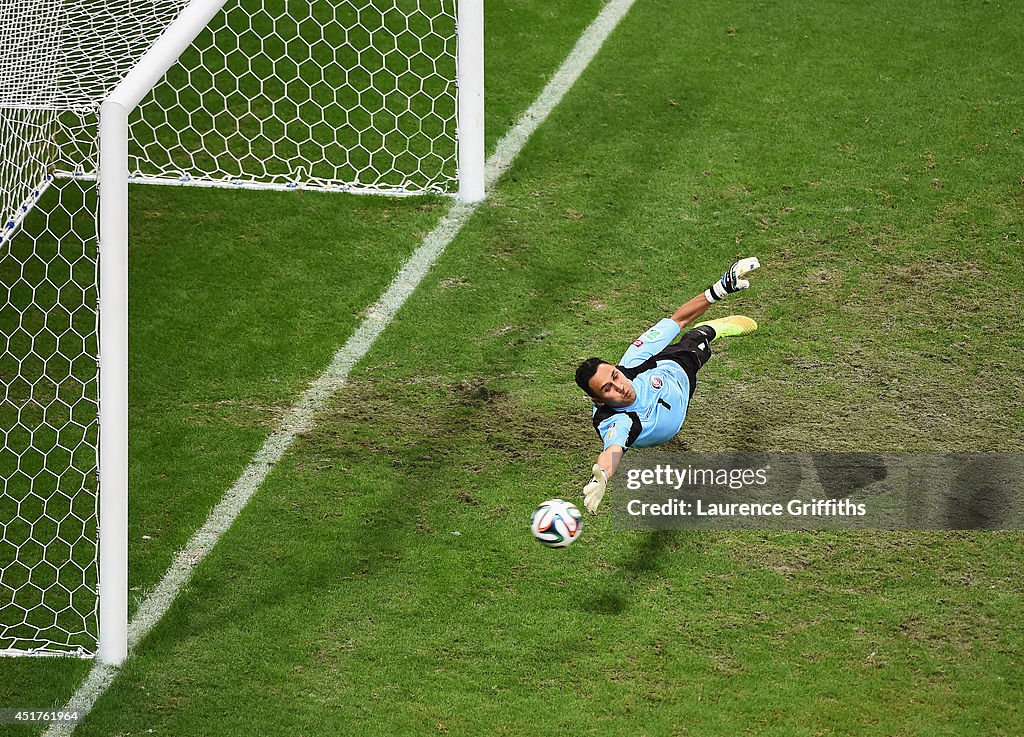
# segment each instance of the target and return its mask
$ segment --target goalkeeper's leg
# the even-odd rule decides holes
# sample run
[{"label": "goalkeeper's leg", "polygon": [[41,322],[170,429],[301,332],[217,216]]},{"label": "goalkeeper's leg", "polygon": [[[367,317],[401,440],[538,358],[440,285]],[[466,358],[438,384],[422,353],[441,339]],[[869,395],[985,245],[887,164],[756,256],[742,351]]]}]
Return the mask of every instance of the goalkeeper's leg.
[{"label": "goalkeeper's leg", "polygon": [[751,334],[757,330],[757,323],[751,318],[740,315],[732,315],[722,318],[698,323],[692,332],[705,328],[711,328],[714,334],[710,340],[714,340],[720,337],[736,337]]},{"label": "goalkeeper's leg", "polygon": [[711,343],[718,338],[750,334],[757,329],[756,321],[744,316],[730,316],[701,323],[683,335],[678,342],[665,349],[655,357],[673,360],[681,366],[690,380],[690,397],[692,398],[698,382],[697,373],[712,357]]}]

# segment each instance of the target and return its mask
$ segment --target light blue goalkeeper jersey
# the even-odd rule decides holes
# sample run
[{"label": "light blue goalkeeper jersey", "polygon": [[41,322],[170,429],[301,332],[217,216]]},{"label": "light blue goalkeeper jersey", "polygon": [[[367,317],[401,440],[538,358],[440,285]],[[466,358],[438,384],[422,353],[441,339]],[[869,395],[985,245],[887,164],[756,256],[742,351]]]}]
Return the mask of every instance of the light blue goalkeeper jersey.
[{"label": "light blue goalkeeper jersey", "polygon": [[627,407],[613,408],[603,405],[594,407],[593,422],[605,448],[617,444],[624,448],[652,446],[666,442],[678,433],[684,423],[690,397],[690,378],[676,359],[659,356],[681,332],[677,323],[666,317],[635,340],[622,357],[618,367],[623,374],[631,380],[636,394],[636,401]]}]

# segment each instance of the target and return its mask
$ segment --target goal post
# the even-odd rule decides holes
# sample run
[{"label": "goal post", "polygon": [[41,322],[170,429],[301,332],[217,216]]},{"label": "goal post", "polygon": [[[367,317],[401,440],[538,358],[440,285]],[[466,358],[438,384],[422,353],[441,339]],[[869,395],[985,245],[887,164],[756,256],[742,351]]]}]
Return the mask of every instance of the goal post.
[{"label": "goal post", "polygon": [[224,4],[225,0],[192,0],[99,106],[98,238],[99,242],[99,317],[98,322],[99,420],[98,619],[97,655],[103,663],[120,664],[127,657],[128,645],[128,331],[129,116]]},{"label": "goal post", "polygon": [[483,0],[122,0],[116,9],[109,0],[39,0],[31,13],[13,5],[0,11],[0,111],[0,384],[0,655],[75,655],[120,664],[128,651],[128,202],[131,183],[393,194],[446,194],[471,203],[484,198],[483,69]]},{"label": "goal post", "polygon": [[98,414],[99,428],[98,477],[99,494],[98,519],[98,633],[97,654],[104,663],[119,664],[127,657],[128,593],[128,218],[128,108],[109,97],[99,108],[99,196],[98,201],[99,273],[98,348],[99,398]]},{"label": "goal post", "polygon": [[459,92],[458,101],[459,198],[468,203],[483,201],[485,194],[484,90],[484,19],[483,0],[459,0],[458,17],[459,30],[457,76]]}]

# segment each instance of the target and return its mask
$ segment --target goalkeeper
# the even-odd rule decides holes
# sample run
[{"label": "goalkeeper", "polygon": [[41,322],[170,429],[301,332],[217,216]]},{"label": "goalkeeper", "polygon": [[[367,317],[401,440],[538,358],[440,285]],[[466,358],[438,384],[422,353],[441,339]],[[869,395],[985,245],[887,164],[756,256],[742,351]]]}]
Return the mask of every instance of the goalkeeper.
[{"label": "goalkeeper", "polygon": [[697,385],[697,372],[711,357],[711,342],[721,337],[748,335],[757,329],[756,321],[748,317],[736,315],[700,323],[684,334],[676,344],[668,345],[688,325],[703,314],[711,304],[750,285],[744,276],[761,265],[756,258],[744,258],[736,263],[713,285],[678,308],[671,318],[663,319],[635,340],[615,366],[597,357],[587,359],[576,370],[576,384],[594,400],[593,424],[604,446],[592,469],[593,477],[584,489],[585,507],[595,514],[604,496],[608,479],[614,474],[624,453],[631,447],[646,447],[664,443],[677,434],[684,423],[689,402]]}]

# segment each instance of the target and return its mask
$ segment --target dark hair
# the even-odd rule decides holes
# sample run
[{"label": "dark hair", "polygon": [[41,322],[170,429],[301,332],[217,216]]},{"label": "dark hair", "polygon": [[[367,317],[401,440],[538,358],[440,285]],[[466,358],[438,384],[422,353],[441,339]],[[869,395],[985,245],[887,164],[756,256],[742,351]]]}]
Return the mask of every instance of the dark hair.
[{"label": "dark hair", "polygon": [[590,379],[595,375],[599,366],[607,362],[602,359],[595,357],[591,357],[584,361],[576,370],[575,379],[578,386],[589,396],[595,399],[600,398],[594,393],[589,384]]}]

